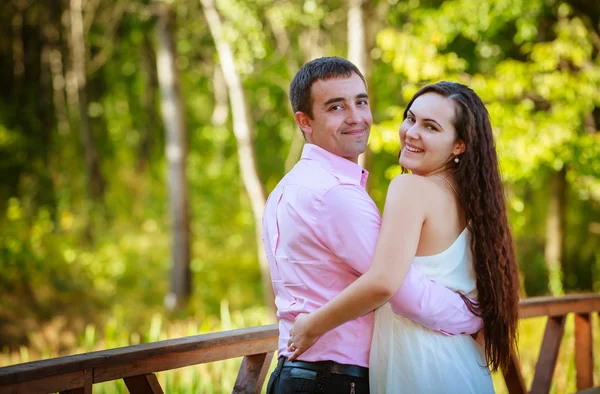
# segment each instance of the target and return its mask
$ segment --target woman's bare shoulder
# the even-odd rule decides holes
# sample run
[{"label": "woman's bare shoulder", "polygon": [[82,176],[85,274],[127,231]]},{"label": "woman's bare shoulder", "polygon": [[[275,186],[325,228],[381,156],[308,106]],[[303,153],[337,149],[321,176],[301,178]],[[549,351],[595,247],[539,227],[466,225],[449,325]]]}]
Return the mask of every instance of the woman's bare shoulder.
[{"label": "woman's bare shoulder", "polygon": [[402,174],[395,177],[390,183],[388,193],[391,191],[396,192],[400,192],[404,191],[411,192],[420,191],[428,187],[430,180],[426,177],[421,176],[412,174]]},{"label": "woman's bare shoulder", "polygon": [[391,182],[388,188],[387,197],[388,201],[391,198],[395,200],[413,201],[417,203],[426,199],[428,188],[430,187],[428,178],[412,174],[402,174],[395,177]]}]

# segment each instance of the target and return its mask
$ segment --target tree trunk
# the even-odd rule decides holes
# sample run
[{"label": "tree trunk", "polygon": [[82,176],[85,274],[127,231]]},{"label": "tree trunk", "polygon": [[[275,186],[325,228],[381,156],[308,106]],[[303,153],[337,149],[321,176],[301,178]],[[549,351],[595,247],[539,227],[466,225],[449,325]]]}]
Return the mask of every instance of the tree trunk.
[{"label": "tree trunk", "polygon": [[105,186],[105,181],[100,171],[97,150],[93,139],[88,111],[88,104],[87,81],[85,61],[85,40],[83,26],[83,21],[82,0],[70,0],[70,19],[73,68],[78,93],[79,123],[80,138],[84,149],[86,167],[88,178],[88,187],[90,195],[93,199],[99,200],[103,197]]},{"label": "tree trunk", "polygon": [[[348,58],[352,63],[356,65],[363,75],[366,81],[368,80],[369,72],[369,61],[370,57],[368,53],[368,43],[365,25],[365,13],[364,9],[365,5],[365,0],[348,0],[347,38],[348,40]],[[372,153],[368,145],[366,151],[359,156],[359,164],[368,171],[370,170],[372,161]]]},{"label": "tree trunk", "polygon": [[233,53],[229,44],[223,37],[220,16],[215,8],[213,0],[201,0],[205,16],[216,46],[225,80],[228,88],[233,120],[233,129],[237,142],[240,170],[244,186],[251,202],[255,223],[257,252],[263,285],[263,290],[266,306],[274,311],[274,297],[270,277],[268,262],[262,246],[262,217],[266,201],[265,193],[258,174],[255,151],[253,141],[253,126],[251,122],[243,88],[240,78],[235,68]]},{"label": "tree trunk", "polygon": [[25,3],[19,1],[16,5],[16,9],[11,21],[12,33],[12,45],[13,77],[15,81],[15,87],[13,91],[17,96],[21,96],[23,85],[23,78],[25,71],[25,55],[23,31],[23,23]]},{"label": "tree trunk", "polygon": [[551,190],[546,227],[546,234],[545,257],[548,271],[549,281],[549,291],[555,296],[564,294],[563,281],[563,272],[561,264],[564,254],[565,215],[566,201],[566,169],[564,166],[559,172],[553,172],[551,176]]},{"label": "tree trunk", "polygon": [[313,60],[313,59],[325,56],[325,51],[321,44],[321,31],[319,27],[311,29],[306,29],[301,32],[298,37],[298,42],[302,53],[304,58],[307,61]]},{"label": "tree trunk", "polygon": [[166,6],[162,6],[157,8],[159,16],[158,27],[157,74],[161,97],[161,105],[164,125],[166,132],[166,155],[168,163],[168,179],[172,241],[172,252],[171,291],[165,298],[165,306],[169,309],[178,308],[185,305],[191,293],[190,246],[190,238],[186,176],[187,141],[184,114],[175,62],[174,25],[172,11]]},{"label": "tree trunk", "polygon": [[62,54],[58,46],[51,44],[48,46],[49,56],[49,65],[52,76],[53,96],[53,104],[55,112],[55,116],[57,121],[57,127],[59,134],[64,135],[68,134],[70,132],[69,119],[65,96],[65,81]]},{"label": "tree trunk", "polygon": [[150,160],[154,139],[154,134],[156,130],[157,118],[155,103],[155,93],[158,87],[156,71],[156,58],[150,37],[146,35],[143,40],[142,59],[142,66],[145,79],[145,83],[142,103],[144,114],[146,118],[142,130],[141,140],[139,146],[137,165],[137,171],[142,172],[147,168]]},{"label": "tree trunk", "polygon": [[348,0],[347,34],[348,44],[348,59],[357,66],[366,79],[367,73],[367,64],[368,58],[363,6],[365,0]]},{"label": "tree trunk", "polygon": [[[224,133],[228,132],[227,127],[227,122],[229,115],[229,101],[227,89],[227,84],[221,68],[215,64],[213,72],[213,84],[215,104],[211,120],[215,132],[220,133]],[[217,139],[213,142],[215,151],[213,162],[210,167],[221,168],[225,159],[226,140],[222,139]]]}]

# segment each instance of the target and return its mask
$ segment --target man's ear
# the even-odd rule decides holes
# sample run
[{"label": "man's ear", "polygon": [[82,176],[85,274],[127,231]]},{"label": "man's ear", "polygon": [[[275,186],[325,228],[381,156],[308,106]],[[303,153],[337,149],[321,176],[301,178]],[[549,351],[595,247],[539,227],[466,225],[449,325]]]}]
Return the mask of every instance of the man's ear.
[{"label": "man's ear", "polygon": [[454,156],[457,156],[465,152],[466,148],[464,141],[460,140],[455,144],[453,151]]},{"label": "man's ear", "polygon": [[300,128],[305,134],[307,136],[308,136],[312,135],[312,125],[310,117],[305,113],[303,112],[299,111],[294,114],[295,121]]}]

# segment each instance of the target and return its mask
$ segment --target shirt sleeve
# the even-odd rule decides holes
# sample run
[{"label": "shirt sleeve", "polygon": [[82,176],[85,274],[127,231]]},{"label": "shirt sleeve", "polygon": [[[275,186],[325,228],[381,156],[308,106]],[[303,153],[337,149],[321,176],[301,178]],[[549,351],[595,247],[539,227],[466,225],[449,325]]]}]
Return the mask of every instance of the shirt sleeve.
[{"label": "shirt sleeve", "polygon": [[420,271],[412,265],[400,288],[390,300],[393,312],[402,315],[417,323],[436,331],[449,335],[464,334],[474,334],[484,326],[481,318],[474,315],[469,309],[459,294],[429,279]]},{"label": "shirt sleeve", "polygon": [[[337,185],[326,193],[317,212],[316,225],[317,235],[334,254],[360,274],[365,273],[371,265],[381,225],[381,218],[377,207],[365,191],[353,185]],[[394,312],[402,315],[430,329],[449,335],[474,333],[483,327],[482,320],[471,312],[458,294],[449,289],[430,280],[421,272],[412,266],[400,288],[390,300]]]}]

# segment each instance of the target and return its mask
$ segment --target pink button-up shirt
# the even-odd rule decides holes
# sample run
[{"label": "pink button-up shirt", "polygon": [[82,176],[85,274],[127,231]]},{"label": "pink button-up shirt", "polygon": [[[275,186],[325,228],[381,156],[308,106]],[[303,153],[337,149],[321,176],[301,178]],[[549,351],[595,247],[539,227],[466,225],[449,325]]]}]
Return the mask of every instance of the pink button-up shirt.
[{"label": "pink button-up shirt", "polygon": [[[364,188],[369,174],[358,165],[312,144],[305,144],[301,159],[281,181],[269,196],[263,218],[263,241],[270,268],[279,322],[278,356],[291,356],[286,347],[290,329],[298,313],[313,311],[326,303],[369,269],[374,253],[381,222],[379,210]],[[450,334],[473,333],[482,327],[481,319],[471,314],[459,295],[428,279],[420,272],[412,267],[401,287],[391,300],[393,310],[431,329]],[[373,331],[373,312],[348,322],[325,334],[298,359],[307,361],[331,360],[340,363],[367,367]]]}]

